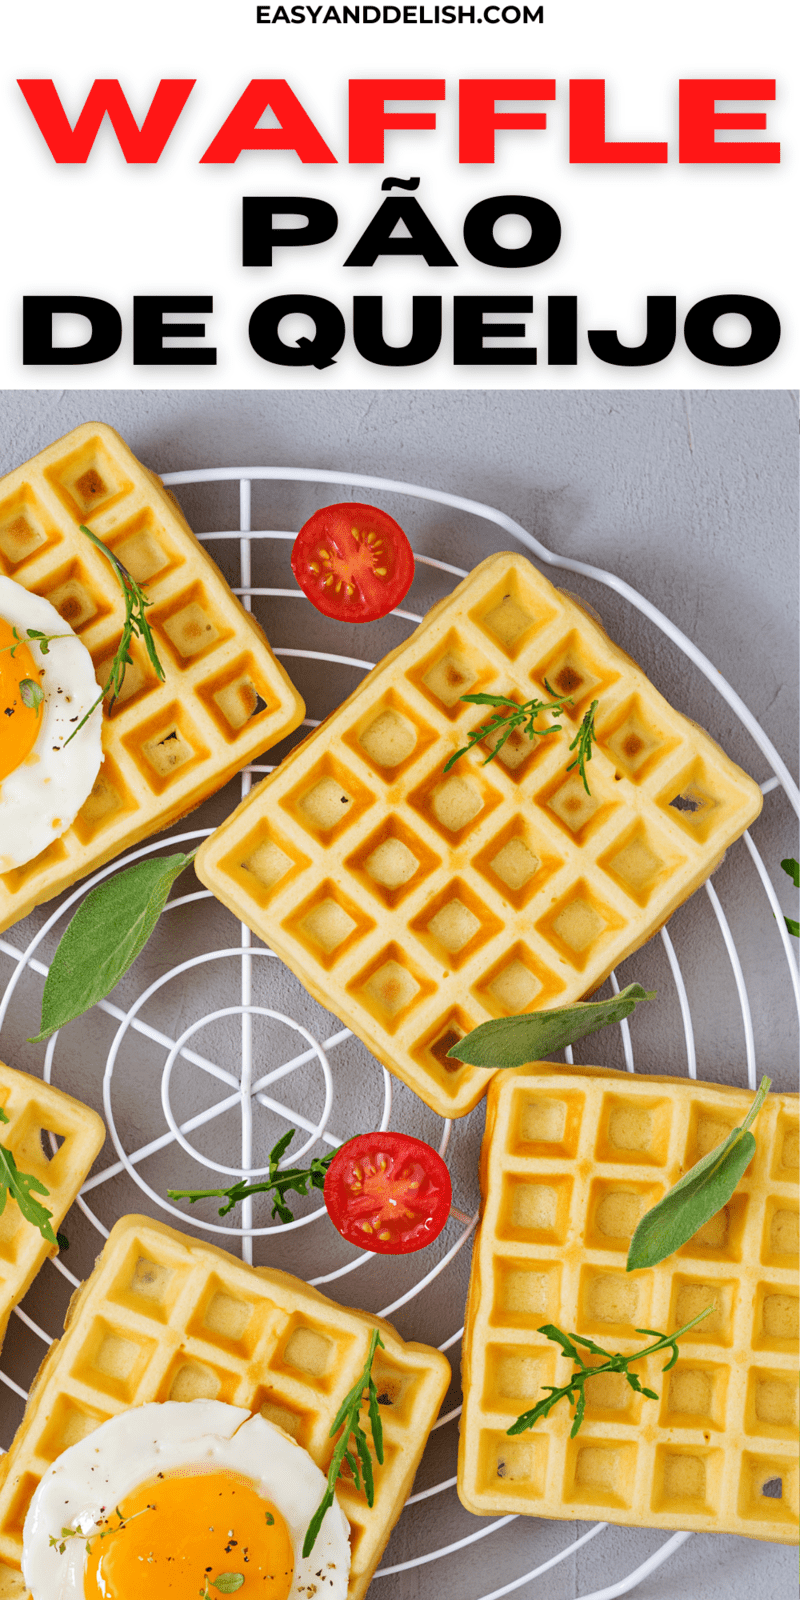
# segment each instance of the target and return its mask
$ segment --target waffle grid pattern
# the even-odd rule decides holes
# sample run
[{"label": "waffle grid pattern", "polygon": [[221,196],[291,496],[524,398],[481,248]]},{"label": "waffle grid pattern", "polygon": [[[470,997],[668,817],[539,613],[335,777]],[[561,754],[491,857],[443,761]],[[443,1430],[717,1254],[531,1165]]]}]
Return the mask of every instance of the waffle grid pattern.
[{"label": "waffle grid pattern", "polygon": [[[12,1153],[19,1170],[37,1178],[48,1188],[49,1196],[35,1196],[52,1214],[52,1227],[57,1232],[104,1142],[105,1128],[98,1114],[71,1097],[33,1077],[0,1063],[0,1104],[9,1122],[0,1124],[0,1144]],[[56,1252],[33,1225],[23,1217],[14,1199],[8,1196],[0,1216],[0,1350],[12,1309],[21,1301],[48,1256]],[[52,1150],[50,1134],[57,1140],[57,1149]]]},{"label": "waffle grid pattern", "polygon": [[[576,603],[559,592],[521,556],[501,553],[482,563],[313,735],[247,798],[198,853],[197,875],[231,910],[275,950],[316,998],[344,1021],[385,1064],[441,1116],[463,1116],[484,1093],[490,1073],[446,1061],[449,1046],[485,1019],[573,1001],[596,989],[616,965],[647,939],[705,878],[761,808],[761,791],[700,729],[671,709],[638,668]],[[545,681],[575,702],[563,715],[563,732],[533,742],[513,734],[490,767],[483,766],[488,746],[464,756],[446,777],[443,766],[488,712],[462,702],[465,692],[545,697]],[[599,700],[588,796],[576,771],[568,774],[568,745],[593,698]]]},{"label": "waffle grid pattern", "polygon": [[[481,1168],[484,1208],[473,1258],[463,1350],[464,1401],[458,1468],[458,1495],[471,1512],[577,1519],[600,1518],[639,1526],[730,1532],[787,1543],[797,1541],[798,1096],[772,1094],[758,1116],[756,1155],[728,1205],[678,1252],[655,1268],[626,1275],[625,1258],[634,1224],[689,1167],[740,1123],[753,1097],[746,1092],[674,1079],[554,1073],[543,1069],[501,1076],[490,1087]],[[660,1394],[658,1403],[634,1394],[620,1374],[588,1381],[586,1418],[574,1441],[566,1401],[528,1432],[508,1438],[507,1427],[534,1404],[543,1385],[566,1383],[573,1366],[537,1329],[545,1321],[625,1352],[642,1346],[636,1327],[676,1330],[709,1304],[714,1314],[680,1341],[677,1367],[662,1377],[663,1355],[636,1367],[642,1382]]]},{"label": "waffle grid pattern", "polygon": [[0,931],[92,869],[194,808],[255,756],[292,731],[304,717],[304,705],[253,618],[246,613],[189,528],[174,497],[134,457],[122,439],[108,426],[87,422],[0,481],[0,573],[50,601],[90,650],[99,684],[105,682],[120,635],[125,610],[120,586],[109,564],[79,531],[84,522],[111,548],[155,603],[147,614],[166,679],[160,684],[140,642],[134,642],[120,697],[104,717],[104,761],[94,787],[70,829],[31,862],[0,875]]},{"label": "waffle grid pattern", "polygon": [[117,1222],[91,1277],[74,1296],[62,1340],[52,1346],[32,1389],[26,1413],[6,1459],[0,1493],[0,1596],[26,1594],[19,1575],[24,1517],[38,1481],[55,1456],[113,1415],[144,1402],[212,1398],[258,1411],[291,1434],[325,1471],[334,1447],[328,1432],[342,1399],[365,1364],[371,1328],[379,1324],[386,1351],[378,1350],[374,1366],[385,1436],[385,1464],[375,1470],[374,1508],[344,1482],[336,1493],[351,1526],[352,1565],[347,1600],[361,1600],[406,1497],[451,1375],[447,1359],[427,1346],[403,1342],[387,1322],[335,1304],[288,1273],[247,1266],[221,1250],[140,1216]]}]

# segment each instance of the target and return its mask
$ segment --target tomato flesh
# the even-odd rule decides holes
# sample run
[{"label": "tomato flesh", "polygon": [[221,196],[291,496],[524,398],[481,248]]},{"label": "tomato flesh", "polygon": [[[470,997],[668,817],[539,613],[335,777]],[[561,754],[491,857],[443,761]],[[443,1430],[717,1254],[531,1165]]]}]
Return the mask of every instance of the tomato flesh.
[{"label": "tomato flesh", "polygon": [[302,527],[292,548],[291,565],[295,578],[312,604],[323,614],[343,621],[364,622],[382,617],[398,605],[408,591],[414,576],[414,557],[408,539],[393,518],[375,507],[349,502],[319,509]]},{"label": "tomato flesh", "polygon": [[368,1251],[389,1254],[410,1253],[425,1247],[437,1237],[447,1221],[452,1201],[451,1179],[446,1165],[436,1151],[422,1141],[400,1133],[378,1132],[355,1137],[340,1148],[327,1171],[324,1188],[325,1204],[333,1224],[346,1240]]}]

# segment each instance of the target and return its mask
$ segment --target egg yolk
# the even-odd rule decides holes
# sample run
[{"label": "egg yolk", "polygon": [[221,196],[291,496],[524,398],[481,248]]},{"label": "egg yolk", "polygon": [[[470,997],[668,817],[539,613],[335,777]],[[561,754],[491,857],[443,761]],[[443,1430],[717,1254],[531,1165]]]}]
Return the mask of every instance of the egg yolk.
[{"label": "egg yolk", "polygon": [[22,697],[21,684],[27,678],[39,686],[40,676],[30,650],[25,643],[16,641],[10,624],[0,617],[0,782],[22,764],[33,748],[41,726],[42,710],[26,706]]},{"label": "egg yolk", "polygon": [[[87,1600],[197,1600],[198,1595],[217,1600],[220,1593],[235,1592],[244,1600],[287,1600],[292,1584],[294,1564],[293,1548],[286,1522],[276,1507],[259,1495],[250,1480],[226,1473],[165,1476],[145,1483],[106,1513],[109,1531],[88,1541],[83,1590]],[[228,1580],[220,1590],[215,1580],[226,1574]]]}]

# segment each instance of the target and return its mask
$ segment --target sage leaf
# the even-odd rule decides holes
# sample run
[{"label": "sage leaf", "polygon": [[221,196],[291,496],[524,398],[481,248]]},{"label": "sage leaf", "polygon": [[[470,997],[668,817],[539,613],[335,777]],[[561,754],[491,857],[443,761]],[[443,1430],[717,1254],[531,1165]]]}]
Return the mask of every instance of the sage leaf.
[{"label": "sage leaf", "polygon": [[55,953],[43,990],[41,1031],[28,1042],[40,1042],[107,996],[126,972],[149,939],[167,901],[173,883],[191,862],[194,854],[180,854],[140,861],[93,889],[68,924]]},{"label": "sage leaf", "polygon": [[245,1579],[243,1573],[233,1572],[223,1572],[212,1580],[212,1584],[220,1593],[227,1594],[236,1592],[243,1587]]},{"label": "sage leaf", "polygon": [[448,1051],[448,1057],[470,1065],[491,1068],[515,1067],[542,1059],[604,1027],[620,1021],[631,1014],[638,1002],[655,998],[655,992],[649,992],[634,982],[609,999],[595,1002],[576,1002],[567,1006],[506,1018],[494,1019],[481,1024]]},{"label": "sage leaf", "polygon": [[654,1266],[676,1251],[697,1233],[730,1199],[756,1151],[756,1141],[750,1129],[770,1088],[771,1080],[764,1076],[743,1124],[732,1131],[728,1138],[697,1162],[657,1204],[641,1218],[631,1240],[626,1265],[627,1271]]}]

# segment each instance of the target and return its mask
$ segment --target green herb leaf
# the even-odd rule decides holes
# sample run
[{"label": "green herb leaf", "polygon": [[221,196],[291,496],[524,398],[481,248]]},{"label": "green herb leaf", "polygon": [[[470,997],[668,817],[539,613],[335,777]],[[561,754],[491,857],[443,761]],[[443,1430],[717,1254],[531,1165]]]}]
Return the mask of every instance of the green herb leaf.
[{"label": "green herb leaf", "polygon": [[655,992],[648,992],[634,982],[607,1000],[595,1002],[577,1002],[567,1006],[506,1018],[493,1019],[480,1025],[451,1048],[448,1057],[470,1065],[491,1068],[514,1067],[544,1058],[604,1027],[620,1021],[632,1013],[637,1003],[655,998]]},{"label": "green herb leaf", "polygon": [[379,1464],[383,1463],[383,1433],[378,1411],[377,1390],[372,1374],[372,1365],[377,1347],[385,1348],[376,1327],[371,1335],[367,1358],[363,1371],[344,1399],[330,1428],[329,1437],[333,1438],[341,1431],[335,1445],[328,1472],[326,1492],[307,1529],[302,1551],[304,1559],[309,1555],[315,1543],[327,1511],[334,1501],[335,1488],[342,1466],[346,1464],[353,1475],[356,1488],[361,1491],[361,1473],[349,1445],[351,1434],[354,1439],[363,1474],[363,1488],[369,1507],[374,1503],[373,1469],[368,1440],[361,1424],[360,1413],[365,1389],[368,1393],[368,1407],[375,1455]]},{"label": "green herb leaf", "polygon": [[45,698],[41,685],[31,678],[25,678],[20,681],[20,694],[24,705],[30,709],[35,709],[38,717],[40,708]]},{"label": "green herb leaf", "polygon": [[70,1246],[69,1238],[62,1232],[58,1231],[56,1235],[57,1243],[60,1251],[64,1252],[68,1250]]},{"label": "green herb leaf", "polygon": [[166,903],[173,883],[193,859],[194,853],[142,860],[101,884],[88,895],[65,930],[52,961],[43,991],[41,1031],[28,1042],[40,1042],[107,996],[134,961],[150,937]]},{"label": "green herb leaf", "polygon": [[800,921],[788,917],[784,917],[785,924],[789,933],[796,938],[800,938]]},{"label": "green herb leaf", "polygon": [[[626,1356],[618,1352],[610,1354],[593,1341],[577,1335],[569,1335],[553,1325],[543,1325],[537,1330],[552,1341],[558,1343],[576,1368],[567,1383],[561,1386],[543,1385],[547,1393],[532,1409],[518,1417],[506,1432],[512,1436],[528,1430],[547,1415],[565,1397],[575,1407],[570,1437],[575,1438],[584,1419],[586,1402],[585,1385],[589,1379],[602,1373],[622,1373],[633,1390],[655,1400],[659,1398],[656,1392],[642,1385],[638,1375],[629,1370],[630,1364],[665,1349],[670,1349],[671,1356],[662,1370],[667,1373],[678,1360],[678,1339],[712,1312],[713,1307],[707,1307],[675,1333],[665,1335],[653,1329],[637,1328],[636,1333],[651,1336],[656,1342],[641,1350]],[[577,1348],[577,1344],[602,1358],[601,1364],[587,1365]]]},{"label": "green herb leaf", "polygon": [[[570,696],[555,697],[549,702],[534,698],[521,704],[511,697],[477,693],[461,696],[463,702],[495,708],[495,715],[467,734],[467,744],[452,755],[442,770],[446,774],[457,760],[494,733],[502,734],[481,765],[485,765],[496,758],[511,733],[521,727],[530,740],[560,732],[561,724],[553,723],[541,728],[536,726],[538,718],[546,711],[561,715],[565,706],[573,703]],[[549,694],[554,695],[553,689],[544,681]]]},{"label": "green herb leaf", "polygon": [[743,1124],[732,1131],[728,1138],[694,1165],[658,1203],[640,1219],[631,1241],[626,1266],[628,1271],[654,1266],[676,1251],[725,1205],[733,1194],[756,1150],[756,1141],[749,1129],[759,1112],[772,1082],[764,1076]]},{"label": "green herb leaf", "polygon": [[283,1223],[293,1221],[293,1214],[284,1197],[290,1190],[306,1196],[311,1188],[323,1190],[328,1168],[338,1151],[334,1148],[325,1157],[314,1157],[309,1168],[287,1168],[279,1171],[279,1162],[293,1139],[295,1130],[290,1128],[277,1142],[270,1152],[267,1179],[251,1183],[242,1178],[227,1188],[209,1189],[198,1191],[167,1191],[170,1200],[187,1199],[193,1203],[203,1198],[222,1198],[227,1203],[219,1208],[219,1216],[225,1216],[239,1203],[253,1194],[264,1192],[274,1192],[274,1201],[271,1214]]},{"label": "green herb leaf", "polygon": [[781,861],[781,866],[785,873],[791,877],[795,887],[800,889],[800,862],[793,858],[786,858]]},{"label": "green herb leaf", "polygon": [[80,530],[106,558],[118,577],[125,601],[125,616],[119,645],[112,660],[105,686],[98,697],[66,741],[65,746],[74,738],[106,697],[110,694],[110,704],[113,705],[123,684],[127,666],[132,664],[130,648],[133,637],[137,636],[142,639],[151,663],[159,679],[164,682],[165,674],[157,654],[153,637],[145,612],[153,603],[113,552],[88,527],[81,525]]},{"label": "green herb leaf", "polygon": [[574,749],[577,753],[575,759],[566,767],[567,773],[577,768],[587,795],[591,793],[588,782],[586,771],[586,765],[592,758],[592,746],[597,740],[594,723],[594,719],[598,704],[598,700],[594,700],[583,718],[577,733],[569,747],[571,753]]},{"label": "green herb leaf", "polygon": [[4,1210],[9,1195],[15,1200],[21,1213],[41,1234],[48,1243],[56,1245],[57,1239],[52,1227],[52,1213],[33,1197],[37,1194],[49,1197],[49,1191],[37,1177],[19,1171],[11,1151],[0,1145],[0,1215]]},{"label": "green herb leaf", "polygon": [[213,1585],[220,1593],[227,1594],[236,1592],[243,1587],[245,1579],[243,1574],[236,1572],[224,1572],[211,1580]]}]

